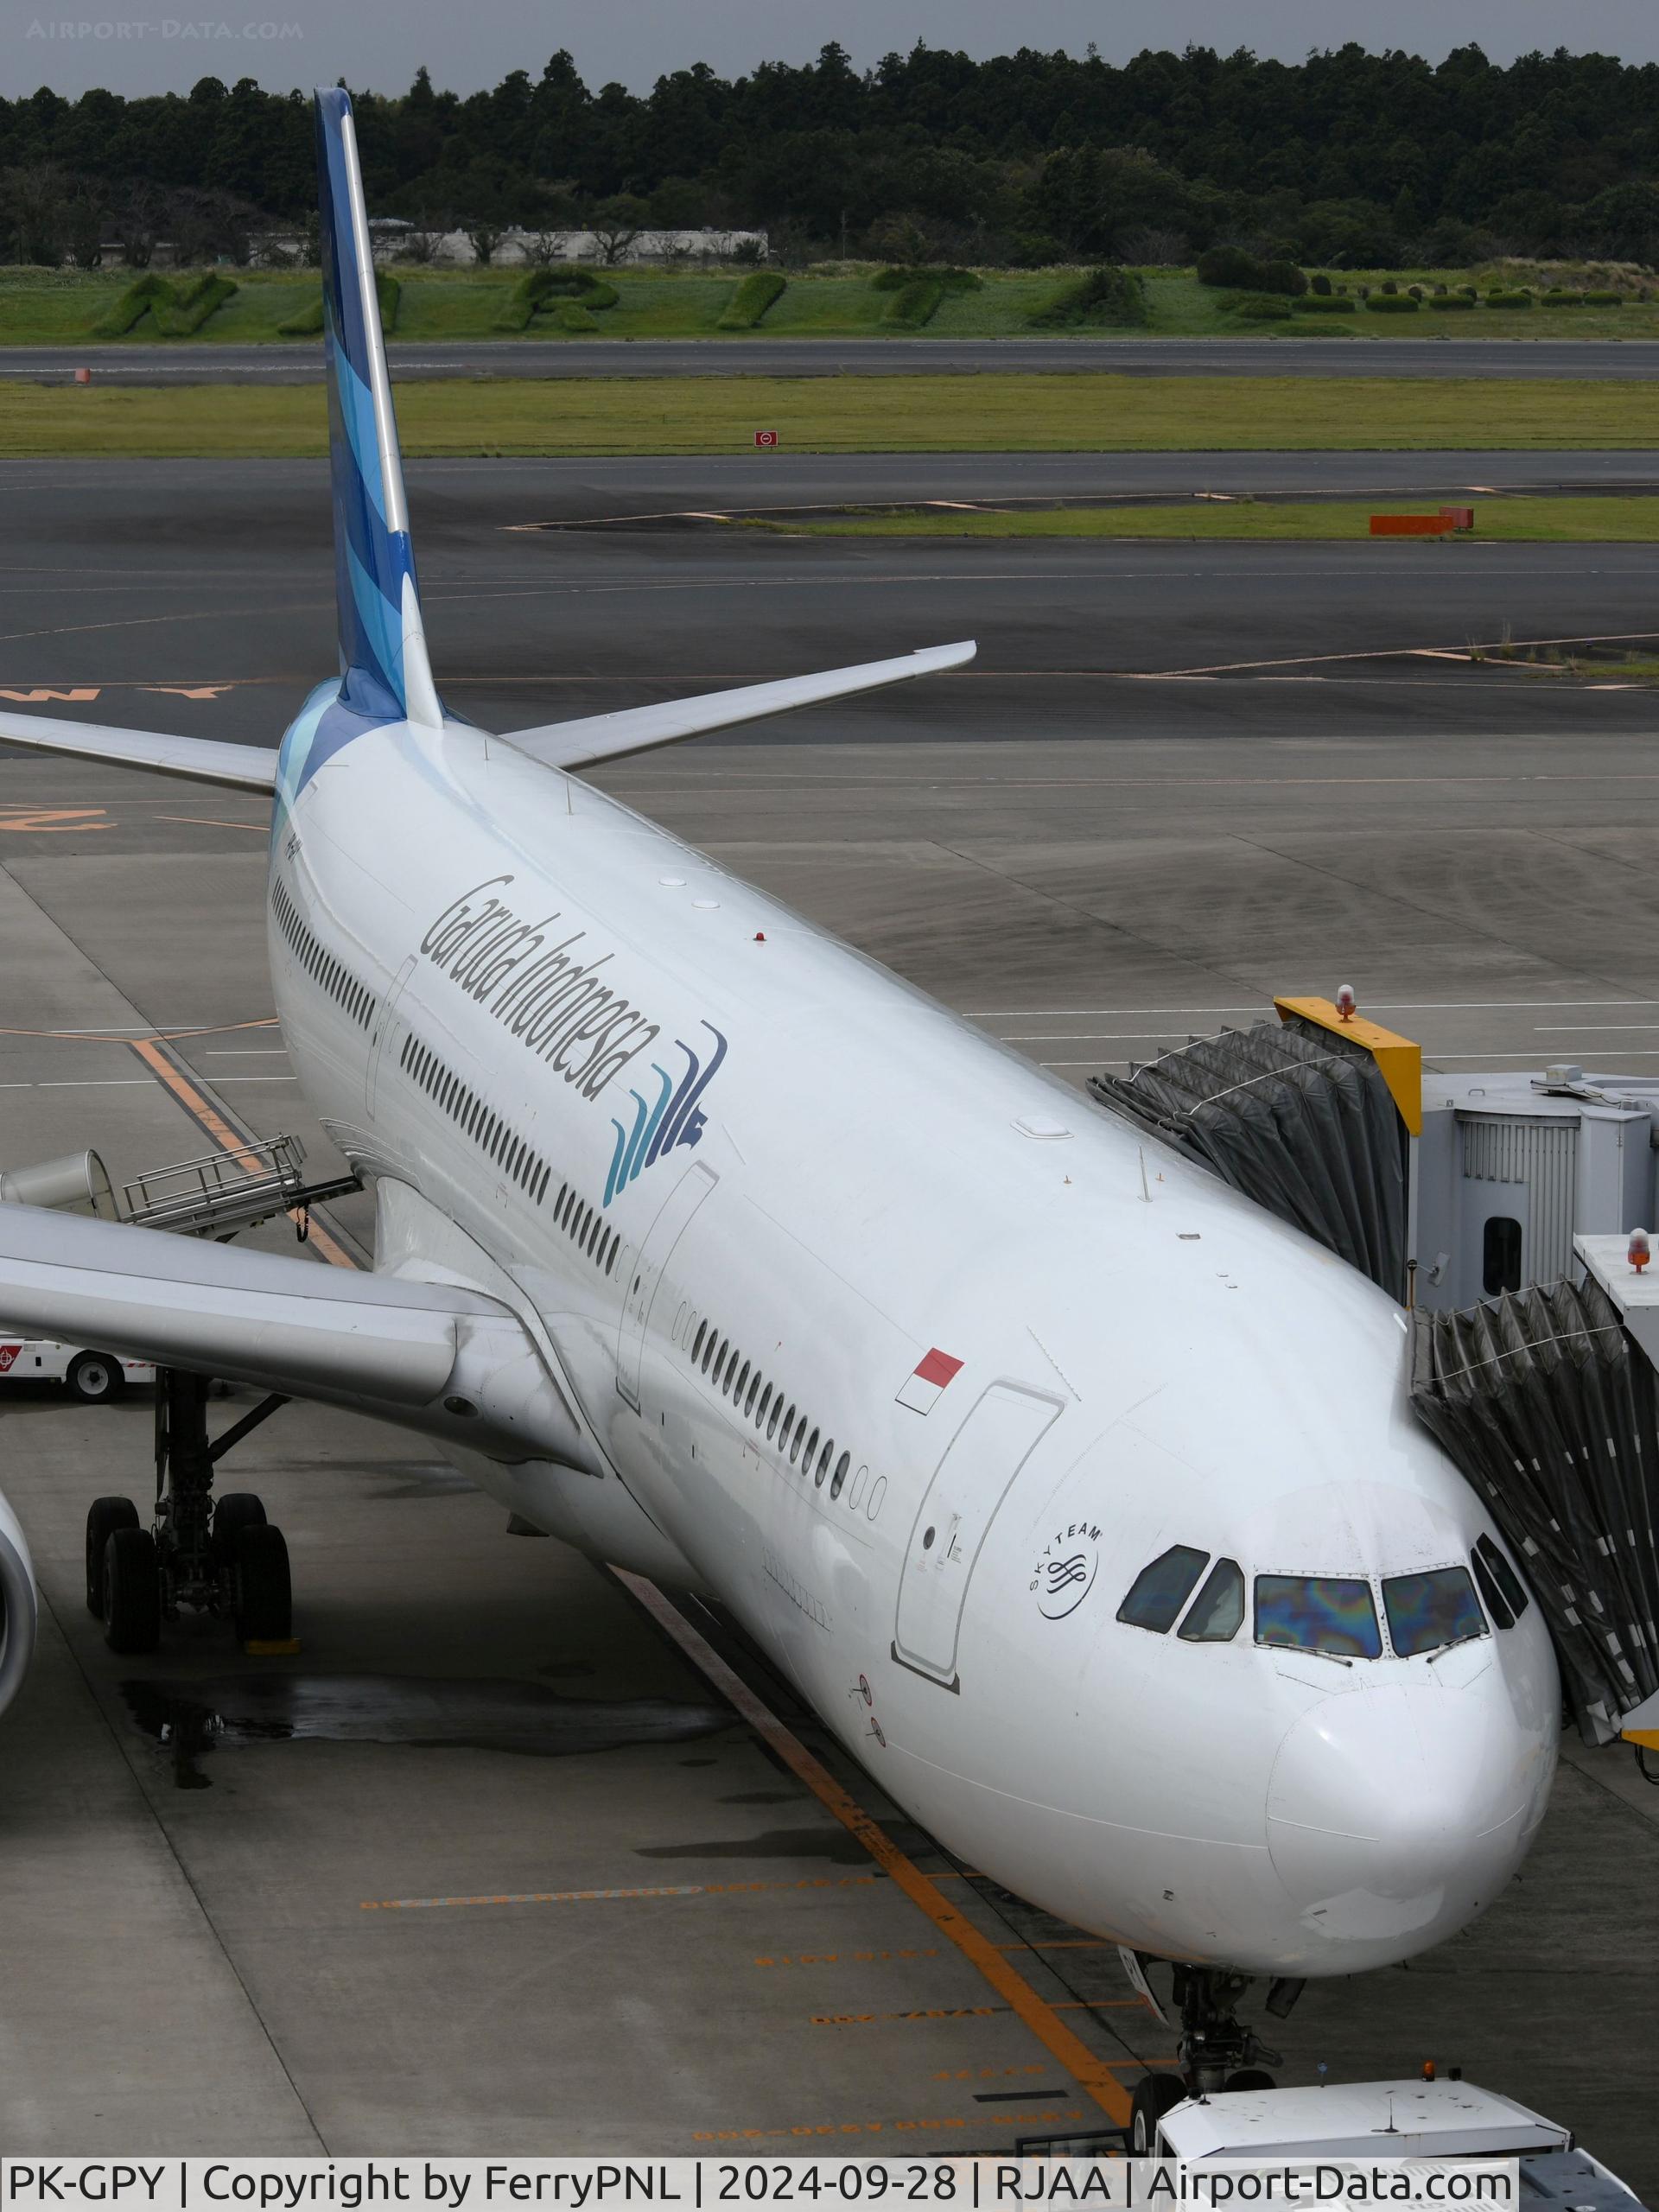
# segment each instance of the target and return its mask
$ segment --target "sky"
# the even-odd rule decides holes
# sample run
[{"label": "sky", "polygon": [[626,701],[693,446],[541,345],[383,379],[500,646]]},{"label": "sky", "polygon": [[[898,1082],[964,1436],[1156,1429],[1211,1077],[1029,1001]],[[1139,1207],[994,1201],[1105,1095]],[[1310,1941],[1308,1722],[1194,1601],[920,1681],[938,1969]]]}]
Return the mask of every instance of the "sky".
[{"label": "sky", "polygon": [[675,0],[85,0],[54,10],[53,0],[7,0],[0,26],[0,92],[11,98],[46,85],[69,97],[97,85],[129,94],[187,90],[202,76],[251,77],[274,91],[345,80],[354,88],[400,92],[423,63],[436,86],[465,92],[496,83],[513,67],[537,73],[550,52],[567,46],[591,86],[613,79],[644,92],[658,76],[702,59],[723,75],[740,75],[763,60],[803,62],[835,38],[861,68],[916,42],[963,49],[981,58],[1021,45],[1082,54],[1092,40],[1107,60],[1119,63],[1145,47],[1179,48],[1189,42],[1296,60],[1311,48],[1356,41],[1373,51],[1395,46],[1439,60],[1452,47],[1476,41],[1497,62],[1533,48],[1600,51],[1631,61],[1659,61],[1659,10],[1648,0],[721,0],[706,8]]}]

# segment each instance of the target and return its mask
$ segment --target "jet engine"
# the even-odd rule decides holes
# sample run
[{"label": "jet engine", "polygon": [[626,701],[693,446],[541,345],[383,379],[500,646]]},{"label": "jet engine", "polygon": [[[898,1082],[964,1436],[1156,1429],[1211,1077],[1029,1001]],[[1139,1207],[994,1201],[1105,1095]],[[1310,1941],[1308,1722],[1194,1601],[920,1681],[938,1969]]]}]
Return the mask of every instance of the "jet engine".
[{"label": "jet engine", "polygon": [[0,1714],[3,1714],[21,1688],[33,1652],[37,1629],[38,1599],[29,1551],[17,1520],[3,1497],[0,1495]]}]

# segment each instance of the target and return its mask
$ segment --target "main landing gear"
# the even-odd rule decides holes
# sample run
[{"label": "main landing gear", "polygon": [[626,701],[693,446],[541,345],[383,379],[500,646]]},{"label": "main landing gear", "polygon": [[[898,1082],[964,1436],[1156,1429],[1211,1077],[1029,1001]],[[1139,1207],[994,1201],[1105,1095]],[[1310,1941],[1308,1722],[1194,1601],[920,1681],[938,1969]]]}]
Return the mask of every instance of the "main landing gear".
[{"label": "main landing gear", "polygon": [[104,1623],[105,1641],[118,1654],[142,1654],[157,1648],[164,1619],[175,1619],[181,1607],[230,1618],[244,1646],[287,1644],[292,1638],[290,1579],[287,1548],[280,1529],[269,1523],[262,1500],[250,1492],[213,1493],[215,1466],[228,1451],[288,1401],[280,1395],[269,1395],[215,1440],[207,1429],[207,1378],[164,1368],[157,1372],[155,1442],[156,1495],[150,1527],[143,1527],[133,1501],[121,1497],[99,1497],[88,1510],[86,1537],[86,1598],[89,1611]]},{"label": "main landing gear", "polygon": [[[1274,2077],[1258,2062],[1278,2066],[1283,2059],[1236,2018],[1236,2007],[1253,1978],[1222,1969],[1175,1965],[1173,1998],[1180,2012],[1179,2071],[1145,2074],[1134,2090],[1129,2129],[1131,2154],[1154,2156],[1159,2122],[1173,2107],[1189,2096],[1274,2088]],[[1267,2008],[1281,2018],[1287,2016],[1301,1991],[1301,1981],[1281,1978],[1269,1985]]]}]

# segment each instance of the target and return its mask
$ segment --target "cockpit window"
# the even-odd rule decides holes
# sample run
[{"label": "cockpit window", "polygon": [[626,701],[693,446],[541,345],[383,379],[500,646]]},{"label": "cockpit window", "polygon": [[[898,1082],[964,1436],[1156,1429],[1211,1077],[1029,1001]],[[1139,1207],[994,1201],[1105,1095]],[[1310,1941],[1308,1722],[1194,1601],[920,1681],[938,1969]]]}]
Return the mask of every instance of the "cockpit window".
[{"label": "cockpit window", "polygon": [[1116,1613],[1117,1619],[1159,1633],[1166,1632],[1181,1612],[1211,1555],[1182,1545],[1172,1548],[1141,1570]]},{"label": "cockpit window", "polygon": [[1228,1558],[1218,1559],[1178,1630],[1180,1638],[1191,1641],[1230,1641],[1242,1624],[1244,1612],[1244,1579],[1237,1563]]},{"label": "cockpit window", "polygon": [[1409,1658],[1489,1633],[1467,1569],[1459,1566],[1385,1579],[1382,1584],[1391,1643],[1396,1656]]},{"label": "cockpit window", "polygon": [[1509,1560],[1490,1537],[1483,1535],[1474,1544],[1472,1563],[1477,1581],[1488,1611],[1500,1630],[1510,1628],[1529,1603],[1527,1592]]},{"label": "cockpit window", "polygon": [[1370,1582],[1356,1578],[1258,1575],[1255,1580],[1255,1641],[1262,1644],[1322,1652],[1339,1657],[1376,1659],[1381,1655],[1381,1635]]}]

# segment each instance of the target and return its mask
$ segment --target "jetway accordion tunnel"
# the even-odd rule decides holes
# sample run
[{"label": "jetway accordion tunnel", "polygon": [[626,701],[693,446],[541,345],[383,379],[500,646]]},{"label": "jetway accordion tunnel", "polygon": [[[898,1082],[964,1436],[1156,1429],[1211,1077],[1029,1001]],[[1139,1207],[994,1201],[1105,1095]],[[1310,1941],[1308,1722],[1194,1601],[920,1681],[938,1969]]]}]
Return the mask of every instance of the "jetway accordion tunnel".
[{"label": "jetway accordion tunnel", "polygon": [[1659,1349],[1659,1285],[1653,1327],[1639,1327],[1601,1249],[1653,1217],[1659,1084],[1553,1066],[1535,1077],[1423,1077],[1418,1048],[1325,1000],[1280,1000],[1276,1020],[1199,1039],[1128,1073],[1091,1077],[1091,1095],[1149,1138],[1171,1145],[1357,1268],[1411,1310],[1411,1399],[1414,1409],[1486,1503],[1548,1621],[1581,1735],[1594,1745],[1621,1737],[1659,1750],[1659,1375],[1644,1338]]}]

